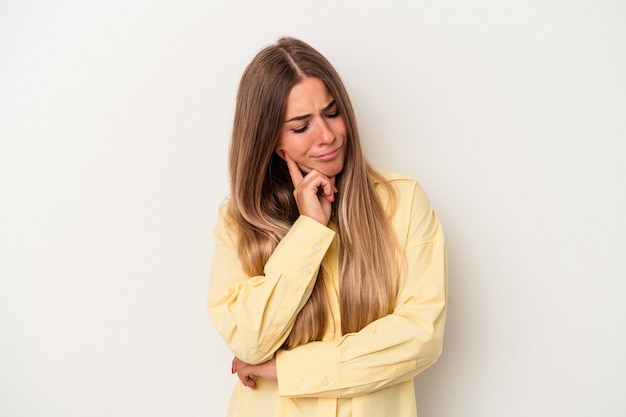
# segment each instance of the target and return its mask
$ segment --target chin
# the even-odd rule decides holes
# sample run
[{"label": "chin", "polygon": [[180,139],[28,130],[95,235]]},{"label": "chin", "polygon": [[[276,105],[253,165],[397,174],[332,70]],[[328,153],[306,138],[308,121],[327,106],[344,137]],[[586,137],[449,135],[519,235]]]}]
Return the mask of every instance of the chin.
[{"label": "chin", "polygon": [[338,165],[340,166],[335,166],[321,167],[317,170],[322,173],[328,177],[334,177],[340,174],[343,170],[343,164]]}]

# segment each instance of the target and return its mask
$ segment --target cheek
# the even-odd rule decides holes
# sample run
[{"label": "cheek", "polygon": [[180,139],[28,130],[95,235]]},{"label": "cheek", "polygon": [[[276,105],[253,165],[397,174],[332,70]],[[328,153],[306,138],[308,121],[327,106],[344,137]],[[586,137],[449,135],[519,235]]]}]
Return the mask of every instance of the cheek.
[{"label": "cheek", "polygon": [[332,126],[333,129],[336,134],[340,134],[345,137],[347,131],[345,122],[343,118],[344,117],[339,117],[335,119],[333,119]]},{"label": "cheek", "polygon": [[280,154],[281,153],[280,151],[284,149],[287,150],[289,142],[288,141],[285,134],[282,134],[279,138],[276,145],[275,150],[276,152]]},{"label": "cheek", "polygon": [[294,157],[302,153],[302,141],[292,135],[284,134],[280,138],[276,149],[280,152],[281,148],[287,152]]},{"label": "cheek", "polygon": [[287,134],[283,134],[279,139],[276,146],[275,150],[278,155],[283,159],[285,159],[281,151],[285,152],[297,163],[301,163],[302,159],[301,150],[297,147],[298,142],[292,137]]}]

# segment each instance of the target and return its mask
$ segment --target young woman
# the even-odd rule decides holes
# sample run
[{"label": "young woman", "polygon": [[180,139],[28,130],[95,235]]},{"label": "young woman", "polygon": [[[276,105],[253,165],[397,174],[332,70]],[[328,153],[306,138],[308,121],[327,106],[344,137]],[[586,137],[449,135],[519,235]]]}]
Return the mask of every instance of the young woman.
[{"label": "young woman", "polygon": [[416,417],[413,377],[436,361],[441,351],[446,308],[446,252],[442,228],[424,192],[413,179],[371,167],[363,155],[352,105],[341,79],[329,62],[307,43],[291,38],[284,38],[261,51],[248,66],[241,79],[237,99],[230,152],[231,195],[221,207],[215,231],[216,242],[207,305],[214,324],[234,354],[231,371],[239,376],[228,410],[228,416],[283,417],[346,416],[361,417]]}]

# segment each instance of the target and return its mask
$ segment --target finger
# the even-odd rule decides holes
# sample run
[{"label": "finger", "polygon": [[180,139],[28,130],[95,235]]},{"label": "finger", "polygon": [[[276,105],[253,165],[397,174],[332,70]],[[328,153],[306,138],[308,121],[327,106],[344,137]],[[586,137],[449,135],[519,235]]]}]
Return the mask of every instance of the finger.
[{"label": "finger", "polygon": [[240,380],[244,386],[250,387],[252,389],[256,389],[256,382],[252,374],[254,367],[241,361],[237,359],[236,369],[237,375]]},{"label": "finger", "polygon": [[334,199],[335,188],[334,184],[331,179],[322,174],[320,174],[315,171],[311,171],[305,178],[304,176],[304,181],[309,180],[311,185],[315,187],[318,192],[318,196],[323,196],[332,202]]},{"label": "finger", "polygon": [[287,164],[288,168],[294,187],[296,187],[302,182],[303,178],[302,172],[295,161],[283,150],[280,151],[284,157]]},{"label": "finger", "polygon": [[251,389],[255,389],[256,387],[256,381],[251,377],[249,376],[245,378],[245,381],[242,381],[244,385],[251,388]]},{"label": "finger", "polygon": [[328,181],[324,181],[323,188],[325,196],[328,198],[332,201],[334,201],[334,185],[329,179]]},{"label": "finger", "polygon": [[327,193],[323,193],[321,196],[321,198],[323,198],[328,201],[332,203],[336,202],[335,201],[335,197],[334,194],[328,195],[325,194]]}]

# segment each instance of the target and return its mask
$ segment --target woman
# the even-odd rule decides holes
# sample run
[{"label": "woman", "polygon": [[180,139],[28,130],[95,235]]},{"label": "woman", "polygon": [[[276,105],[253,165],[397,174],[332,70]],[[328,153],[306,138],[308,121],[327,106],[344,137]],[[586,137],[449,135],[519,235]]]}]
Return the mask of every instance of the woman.
[{"label": "woman", "polygon": [[354,112],[347,93],[336,71],[321,54],[304,42],[285,37],[260,52],[245,69],[238,91],[230,153],[231,196],[222,206],[215,230],[216,242],[207,305],[217,329],[235,355],[231,369],[240,379],[230,401],[228,416],[307,416],[402,417],[417,416],[412,378],[440,356],[446,307],[446,253],[442,228],[419,184],[404,176],[371,167],[362,153]]}]

